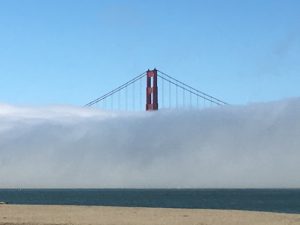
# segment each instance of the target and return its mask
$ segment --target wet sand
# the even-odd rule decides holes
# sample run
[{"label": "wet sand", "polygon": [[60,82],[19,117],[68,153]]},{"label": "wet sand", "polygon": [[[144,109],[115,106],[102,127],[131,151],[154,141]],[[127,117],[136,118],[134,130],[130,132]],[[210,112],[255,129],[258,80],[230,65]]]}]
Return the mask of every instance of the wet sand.
[{"label": "wet sand", "polygon": [[137,208],[115,207],[85,206],[45,206],[23,205],[0,205],[0,225],[22,225],[26,224],[30,225],[49,224],[61,225],[72,224],[87,224],[91,225],[95,224],[104,225],[180,225],[186,224],[191,225],[269,225],[300,225],[300,214],[287,214],[275,213],[257,212],[226,210],[213,210],[191,209],[172,209],[150,208]]}]

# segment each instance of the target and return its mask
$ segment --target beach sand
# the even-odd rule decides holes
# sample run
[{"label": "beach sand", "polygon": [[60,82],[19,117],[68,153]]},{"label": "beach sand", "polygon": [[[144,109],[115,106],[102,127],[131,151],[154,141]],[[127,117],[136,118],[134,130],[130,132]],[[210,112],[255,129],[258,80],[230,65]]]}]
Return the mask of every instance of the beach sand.
[{"label": "beach sand", "polygon": [[137,208],[115,207],[85,206],[46,206],[24,205],[0,205],[0,225],[29,224],[27,225],[50,224],[62,225],[71,224],[87,224],[92,225],[94,224],[109,225],[182,225],[186,224],[191,225],[269,225],[300,225],[300,214],[285,214],[275,213],[257,212],[226,210],[213,210],[191,209],[172,209],[150,208]]}]

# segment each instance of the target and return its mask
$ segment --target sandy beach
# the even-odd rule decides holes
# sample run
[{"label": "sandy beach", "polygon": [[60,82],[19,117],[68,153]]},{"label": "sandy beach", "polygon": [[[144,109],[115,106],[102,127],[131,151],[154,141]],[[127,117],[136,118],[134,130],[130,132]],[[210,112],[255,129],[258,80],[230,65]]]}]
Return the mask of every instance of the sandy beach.
[{"label": "sandy beach", "polygon": [[257,212],[241,211],[227,210],[213,210],[191,209],[172,209],[150,208],[137,208],[115,207],[83,206],[46,206],[24,205],[0,205],[0,225],[26,224],[30,225],[47,224],[54,224],[58,225],[62,224],[87,224],[91,225],[95,224],[104,225],[175,225],[183,224],[194,225],[266,225],[270,224],[275,225],[300,225],[300,214],[288,214]]}]

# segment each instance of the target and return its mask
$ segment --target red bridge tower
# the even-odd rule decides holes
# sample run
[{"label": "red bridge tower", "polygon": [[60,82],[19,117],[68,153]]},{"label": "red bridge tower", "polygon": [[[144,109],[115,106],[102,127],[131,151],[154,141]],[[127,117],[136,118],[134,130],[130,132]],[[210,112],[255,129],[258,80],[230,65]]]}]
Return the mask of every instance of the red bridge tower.
[{"label": "red bridge tower", "polygon": [[157,76],[157,70],[155,69],[153,70],[149,70],[147,71],[146,88],[146,111],[158,110],[158,95]]}]

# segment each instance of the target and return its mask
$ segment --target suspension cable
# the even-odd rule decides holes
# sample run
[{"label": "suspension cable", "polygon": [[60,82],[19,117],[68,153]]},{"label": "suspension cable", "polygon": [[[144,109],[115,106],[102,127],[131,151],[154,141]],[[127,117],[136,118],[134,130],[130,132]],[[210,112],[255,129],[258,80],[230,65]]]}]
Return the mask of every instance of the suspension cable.
[{"label": "suspension cable", "polygon": [[[193,104],[193,96],[197,96],[197,107],[199,104],[199,98],[203,99],[205,105],[206,101],[209,101],[210,105],[214,104],[219,105],[227,105],[228,103],[214,97],[196,89],[184,83],[161,71],[157,70],[160,73],[156,75],[161,79],[161,92],[162,100],[161,98],[162,107],[164,107],[166,102],[165,101],[165,91],[168,91],[169,99],[168,105],[170,109],[172,102],[172,96],[171,98],[172,90],[173,85],[175,85],[176,103],[176,108],[179,106],[180,102],[178,102],[178,88],[182,89],[183,97],[183,104],[185,107],[185,101],[187,100],[185,95],[189,93],[190,100],[190,104]],[[128,86],[133,88],[132,92],[133,104],[134,111],[136,107],[135,104],[137,99],[134,95],[137,88],[135,84],[138,80],[140,84],[139,87],[139,99],[142,104],[142,80],[146,75],[146,71],[141,74],[137,76],[132,79],[109,92],[103,95],[84,105],[84,107],[88,107],[100,102],[104,105],[104,108],[108,107],[106,102],[107,98],[112,96],[111,109],[114,110],[114,100],[113,95],[118,93],[117,100],[118,98],[118,108],[120,109],[121,106],[120,101],[122,97],[121,94],[125,92],[125,102],[126,111],[128,108],[128,98],[130,95],[130,91],[128,90]],[[164,86],[164,81],[169,82],[169,88]]]},{"label": "suspension cable", "polygon": [[184,83],[180,81],[165,73],[159,70],[157,71],[159,72],[163,75],[170,79],[171,79],[184,86],[188,88],[193,90],[194,91],[200,93],[200,94],[206,96],[204,97],[210,98],[223,104],[227,105],[228,103],[225,102],[219,99],[207,94],[192,87],[191,86]]},{"label": "suspension cable", "polygon": [[184,91],[186,91],[190,93],[194,94],[194,95],[204,99],[208,101],[216,104],[217,105],[221,105],[221,103],[208,98],[209,97],[205,97],[201,95],[200,95],[194,91],[191,90],[183,86],[179,85],[172,81],[166,78],[161,76],[162,75],[158,75],[160,78],[173,84],[174,85],[176,85]]},{"label": "suspension cable", "polygon": [[99,102],[116,93],[117,92],[118,92],[130,85],[143,78],[146,74],[146,72],[143,73],[139,75],[127,82],[111,91],[94,100],[90,102],[85,105],[84,106],[84,107],[88,107],[93,105]]}]

